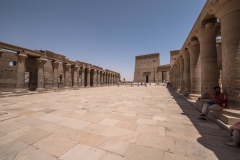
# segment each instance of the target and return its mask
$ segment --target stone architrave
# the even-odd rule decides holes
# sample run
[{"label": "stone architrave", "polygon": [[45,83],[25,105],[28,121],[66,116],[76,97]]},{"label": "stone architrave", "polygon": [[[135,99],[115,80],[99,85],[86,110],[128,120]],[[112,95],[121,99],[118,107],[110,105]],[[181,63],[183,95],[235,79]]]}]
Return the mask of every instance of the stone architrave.
[{"label": "stone architrave", "polygon": [[185,87],[184,84],[184,61],[182,55],[179,59],[180,73],[180,89],[183,94],[184,92]]},{"label": "stone architrave", "polygon": [[37,60],[38,64],[38,80],[37,87],[36,91],[40,92],[45,91],[44,82],[44,64],[45,64],[47,60],[46,60],[42,58],[38,58]]},{"label": "stone architrave", "polygon": [[190,55],[188,51],[189,50],[184,50],[183,52],[182,50],[182,54],[184,61],[184,83],[185,81],[184,95],[189,95],[191,90],[190,83]]},{"label": "stone architrave", "polygon": [[78,76],[79,66],[76,64],[74,67],[73,80],[73,89],[78,90],[79,89],[78,84]]},{"label": "stone architrave", "polygon": [[240,110],[240,90],[238,85],[239,83],[239,66],[236,66],[237,63],[238,65],[240,60],[238,57],[239,51],[238,53],[238,48],[240,40],[240,20],[239,22],[240,16],[240,5],[239,0],[220,0],[216,1],[213,1],[209,11],[210,14],[213,14],[220,20],[221,24],[221,31],[222,53],[222,85],[223,91],[227,96],[227,108],[236,109],[236,110]]},{"label": "stone architrave", "polygon": [[197,41],[193,41],[187,45],[188,50],[190,54],[190,71],[191,89],[191,94],[199,94],[199,98],[201,95],[201,66],[200,53],[200,49],[199,42]]},{"label": "stone architrave", "polygon": [[69,71],[71,67],[71,64],[67,63],[65,65],[65,84],[64,88],[67,89],[71,88],[70,87],[69,75],[70,75]]},{"label": "stone architrave", "polygon": [[87,70],[86,74],[87,73],[86,77],[87,75],[87,82],[86,80],[87,84],[86,82],[86,87],[90,87],[90,77],[91,69],[89,68],[85,69]]},{"label": "stone architrave", "polygon": [[82,88],[85,87],[85,67],[82,67],[81,70],[81,86]]},{"label": "stone architrave", "polygon": [[16,88],[14,92],[18,92],[16,93],[22,92],[26,92],[25,85],[25,75],[26,67],[25,60],[27,57],[27,55],[22,52],[21,52],[16,56],[18,56],[17,69],[17,79]]},{"label": "stone architrave", "polygon": [[59,62],[54,60],[52,63],[52,67],[53,71],[52,74],[53,72],[53,84],[52,89],[54,90],[58,90],[58,72]]},{"label": "stone architrave", "polygon": [[217,60],[216,41],[216,37],[218,32],[220,28],[220,24],[218,23],[207,23],[204,28],[199,29],[196,33],[200,43],[200,49],[201,69],[201,97],[205,98],[209,98],[212,93],[213,95],[214,91],[214,87],[219,85],[218,84],[218,67]]}]

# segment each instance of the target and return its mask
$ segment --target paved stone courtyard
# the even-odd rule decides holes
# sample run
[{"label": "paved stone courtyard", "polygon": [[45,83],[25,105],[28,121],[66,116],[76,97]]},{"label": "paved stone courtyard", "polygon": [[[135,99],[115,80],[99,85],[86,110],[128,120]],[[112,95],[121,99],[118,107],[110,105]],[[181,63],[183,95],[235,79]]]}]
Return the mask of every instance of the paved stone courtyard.
[{"label": "paved stone courtyard", "polygon": [[118,87],[114,86],[110,87],[103,87],[64,91],[14,97],[0,98],[0,111],[5,111],[21,116],[0,122],[0,160],[22,160],[29,159],[50,160],[54,159],[69,160],[178,160],[208,160],[216,159],[229,160],[240,159],[240,149],[228,147],[223,143],[230,141],[228,132],[222,129],[211,120],[201,121],[196,118],[200,113],[186,101],[173,91],[169,90],[163,86],[136,87],[124,86]]}]

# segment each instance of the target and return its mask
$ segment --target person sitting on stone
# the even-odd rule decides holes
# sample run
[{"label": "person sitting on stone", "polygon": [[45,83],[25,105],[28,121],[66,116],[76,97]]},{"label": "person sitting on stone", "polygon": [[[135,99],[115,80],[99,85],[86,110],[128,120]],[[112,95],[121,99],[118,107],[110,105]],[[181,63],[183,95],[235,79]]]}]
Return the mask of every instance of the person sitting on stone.
[{"label": "person sitting on stone", "polygon": [[229,132],[230,132],[232,137],[230,138],[234,141],[230,142],[226,142],[226,146],[227,145],[235,147],[239,147],[237,146],[240,145],[240,121],[238,122],[233,125],[229,127]]},{"label": "person sitting on stone", "polygon": [[[225,108],[226,104],[225,101],[226,103],[226,96],[225,94],[220,92],[221,88],[219,86],[215,86],[217,87],[214,87],[215,93],[209,97],[213,100],[211,101],[209,101],[203,104],[202,111],[203,112],[199,115],[199,119],[206,120],[206,116],[207,116],[209,110],[216,110],[214,111],[220,110]],[[199,101],[202,98],[198,98]]]}]

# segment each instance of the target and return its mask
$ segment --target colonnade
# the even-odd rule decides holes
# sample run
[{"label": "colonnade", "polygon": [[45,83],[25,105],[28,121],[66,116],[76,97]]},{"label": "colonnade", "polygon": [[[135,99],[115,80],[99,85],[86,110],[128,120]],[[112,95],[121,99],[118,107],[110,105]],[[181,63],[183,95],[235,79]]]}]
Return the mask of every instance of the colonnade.
[{"label": "colonnade", "polygon": [[193,28],[178,55],[170,70],[170,83],[172,84],[173,88],[186,95],[207,98],[214,92],[214,87],[220,85],[222,88],[222,92],[227,95],[227,108],[240,110],[240,43],[240,5],[239,0],[216,0],[214,1],[207,1]]},{"label": "colonnade", "polygon": [[[13,75],[12,79],[16,79],[16,87],[14,88],[14,92],[17,93],[27,92],[29,89],[29,80],[27,81],[26,73],[34,72],[34,76],[30,77],[34,79],[34,90],[40,92],[48,90],[57,90],[61,88],[68,89],[77,89],[85,87],[95,87],[117,85],[120,80],[120,74],[116,72],[93,65],[84,62],[76,61],[72,61],[68,60],[65,56],[49,51],[34,51],[16,46],[0,42],[0,47],[1,59],[2,57],[2,53],[6,55],[3,57],[10,56],[14,57],[14,61],[18,65],[14,66],[9,66],[8,62],[2,66],[6,67],[10,67],[16,71],[16,75],[10,74]],[[4,51],[3,49],[15,51],[17,56],[13,56],[14,53],[9,53],[8,51]]]}]

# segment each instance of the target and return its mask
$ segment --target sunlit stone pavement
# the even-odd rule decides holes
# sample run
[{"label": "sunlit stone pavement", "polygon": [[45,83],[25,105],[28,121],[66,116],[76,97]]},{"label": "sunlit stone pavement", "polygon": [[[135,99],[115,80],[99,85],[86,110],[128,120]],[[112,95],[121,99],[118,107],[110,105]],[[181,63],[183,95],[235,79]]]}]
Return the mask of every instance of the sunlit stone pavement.
[{"label": "sunlit stone pavement", "polygon": [[119,87],[113,86],[109,87],[87,88],[82,89],[22,96],[1,98],[0,101],[0,111],[6,111],[11,114],[21,116],[0,122],[0,160],[22,160],[29,159],[50,160],[54,159],[69,160],[178,160],[210,160],[214,159],[229,160],[240,159],[240,148],[232,148],[225,145],[225,141],[230,141],[229,135],[226,131],[222,129],[211,120],[203,121],[197,119],[199,112],[186,101],[173,91],[169,90],[164,86],[152,86],[147,87],[143,86],[137,87],[123,86]]}]

